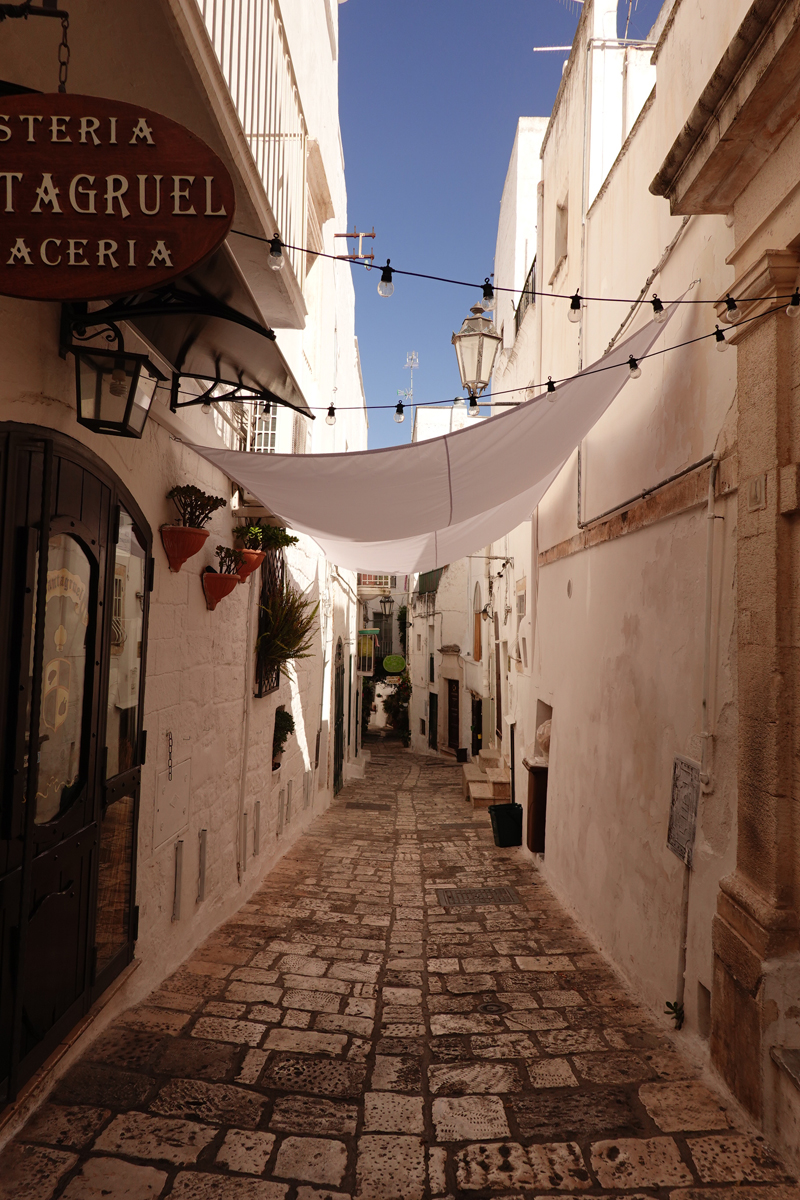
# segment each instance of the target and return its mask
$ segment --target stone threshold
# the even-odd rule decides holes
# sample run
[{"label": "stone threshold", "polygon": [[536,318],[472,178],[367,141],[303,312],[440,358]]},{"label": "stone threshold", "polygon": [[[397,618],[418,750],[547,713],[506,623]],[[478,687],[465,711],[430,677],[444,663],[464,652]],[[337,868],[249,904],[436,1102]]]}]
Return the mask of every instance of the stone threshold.
[{"label": "stone threshold", "polygon": [[73,1028],[40,1067],[22,1087],[16,1098],[0,1111],[0,1148],[6,1145],[24,1125],[44,1101],[62,1074],[58,1069],[65,1057],[81,1040],[110,1002],[139,967],[141,960],[135,958],[122,971],[95,1002],[87,1013]]}]

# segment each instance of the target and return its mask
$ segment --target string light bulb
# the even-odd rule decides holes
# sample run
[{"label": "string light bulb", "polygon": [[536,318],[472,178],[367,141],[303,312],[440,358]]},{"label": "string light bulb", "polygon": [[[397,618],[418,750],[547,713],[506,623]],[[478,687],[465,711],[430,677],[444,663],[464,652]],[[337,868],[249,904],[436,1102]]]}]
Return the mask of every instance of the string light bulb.
[{"label": "string light bulb", "polygon": [[402,401],[399,401],[396,407],[394,416],[394,420],[397,424],[404,422],[404,407]]},{"label": "string light bulb", "polygon": [[795,317],[800,315],[800,288],[797,288],[791,298],[789,306],[787,306],[786,313],[788,317]]},{"label": "string light bulb", "polygon": [[393,273],[390,264],[390,259],[387,258],[386,264],[382,269],[381,278],[377,288],[378,294],[384,297],[389,297],[393,294],[394,288],[392,280]]},{"label": "string light bulb", "polygon": [[578,323],[581,319],[581,309],[582,307],[581,300],[578,290],[573,296],[572,295],[568,317],[569,321],[573,323]]},{"label": "string light bulb", "polygon": [[630,378],[637,379],[641,377],[642,372],[637,360],[634,356],[630,355],[628,361]]},{"label": "string light bulb", "polygon": [[666,320],[667,315],[662,302],[658,296],[654,292],[652,301],[653,313],[653,318],[655,322],[661,324]]},{"label": "string light bulb", "polygon": [[478,417],[480,413],[479,405],[475,395],[470,395],[469,406],[467,414],[468,417],[473,418]]},{"label": "string light bulb", "polygon": [[552,396],[556,394],[556,386],[553,381],[551,376],[548,376],[547,385],[547,393]]},{"label": "string light bulb", "polygon": [[285,259],[282,250],[282,243],[280,237],[277,232],[270,241],[269,262],[270,267],[275,271],[279,271],[283,269]]},{"label": "string light bulb", "polygon": [[331,403],[328,410],[326,417],[326,423],[331,426],[335,425],[336,421],[336,417],[335,408],[333,403]]},{"label": "string light bulb", "polygon": [[493,287],[490,281],[490,277],[486,277],[483,286],[482,308],[486,311],[490,311],[494,309],[495,305],[495,300]]},{"label": "string light bulb", "polygon": [[206,401],[201,407],[201,412],[207,415],[211,412],[211,405]]},{"label": "string light bulb", "polygon": [[739,313],[738,307],[734,298],[730,294],[726,294],[726,311],[722,314],[722,319],[730,323],[734,323],[738,319]]},{"label": "string light bulb", "polygon": [[725,333],[718,324],[715,328],[716,350],[721,353],[724,352],[728,349],[728,344],[725,337]]}]

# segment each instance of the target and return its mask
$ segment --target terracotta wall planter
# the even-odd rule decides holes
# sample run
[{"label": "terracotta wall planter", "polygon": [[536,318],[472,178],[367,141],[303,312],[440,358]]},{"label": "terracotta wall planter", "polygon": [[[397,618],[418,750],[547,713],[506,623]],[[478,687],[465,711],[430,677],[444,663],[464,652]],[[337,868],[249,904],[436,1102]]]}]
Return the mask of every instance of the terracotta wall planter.
[{"label": "terracotta wall planter", "polygon": [[256,570],[260,567],[266,556],[264,551],[245,549],[239,552],[243,554],[243,561],[239,568],[238,574],[242,583]]},{"label": "terracotta wall planter", "polygon": [[231,593],[240,581],[239,574],[226,574],[215,572],[210,568],[206,568],[201,576],[208,609],[213,611],[219,601]]},{"label": "terracotta wall planter", "polygon": [[163,545],[169,561],[170,570],[177,573],[186,561],[200,551],[211,533],[208,529],[179,526],[163,525],[160,530]]}]

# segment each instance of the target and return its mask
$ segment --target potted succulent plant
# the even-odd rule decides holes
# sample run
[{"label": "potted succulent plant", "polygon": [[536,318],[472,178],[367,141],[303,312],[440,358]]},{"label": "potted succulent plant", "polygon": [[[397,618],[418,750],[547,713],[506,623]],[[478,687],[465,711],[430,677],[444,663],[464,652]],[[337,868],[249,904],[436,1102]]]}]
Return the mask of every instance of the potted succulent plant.
[{"label": "potted succulent plant", "polygon": [[266,553],[262,546],[264,528],[259,520],[255,522],[237,526],[233,529],[234,536],[239,543],[239,549],[242,555],[242,562],[239,569],[240,580],[243,582],[259,567],[266,557]]},{"label": "potted succulent plant", "polygon": [[280,706],[276,711],[273,737],[272,762],[273,772],[280,767],[285,744],[289,736],[295,732],[295,725],[292,715]]},{"label": "potted succulent plant", "polygon": [[186,561],[203,547],[210,531],[204,527],[214,512],[226,505],[226,501],[222,498],[206,494],[193,485],[180,485],[172,488],[167,494],[167,499],[173,500],[180,516],[180,522],[175,525],[164,524],[160,529],[163,545],[169,561],[170,570],[177,573]]},{"label": "potted succulent plant", "polygon": [[211,567],[206,567],[201,576],[208,609],[213,611],[220,600],[231,593],[240,581],[238,571],[242,560],[241,551],[218,545],[215,552],[219,563],[219,571]]}]

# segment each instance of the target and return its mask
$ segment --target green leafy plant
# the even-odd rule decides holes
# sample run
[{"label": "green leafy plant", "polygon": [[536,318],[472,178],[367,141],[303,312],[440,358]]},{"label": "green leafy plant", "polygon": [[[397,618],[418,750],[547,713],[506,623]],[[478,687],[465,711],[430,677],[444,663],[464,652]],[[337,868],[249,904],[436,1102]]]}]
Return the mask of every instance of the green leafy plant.
[{"label": "green leafy plant", "polygon": [[209,495],[193,485],[179,485],[172,488],[167,494],[167,498],[174,502],[180,516],[180,524],[185,527],[202,528],[210,519],[213,513],[219,509],[225,507],[227,502],[224,498]]},{"label": "green leafy plant", "polygon": [[362,679],[362,699],[361,718],[362,736],[367,733],[371,715],[375,692],[375,685],[374,680],[365,675]]},{"label": "green leafy plant", "polygon": [[287,740],[295,731],[295,724],[291,713],[286,711],[282,706],[276,710],[274,727],[272,752],[273,756],[273,765],[283,751]]},{"label": "green leafy plant", "polygon": [[684,1022],[685,1013],[684,1012],[684,1005],[680,1001],[670,1002],[666,1002],[665,1015],[669,1015],[675,1023],[676,1030],[680,1030]]},{"label": "green leafy plant", "polygon": [[260,551],[262,547],[264,527],[258,522],[234,526],[233,531],[234,536],[244,549],[251,550]]},{"label": "green leafy plant", "polygon": [[261,606],[261,632],[256,641],[257,670],[265,676],[272,672],[286,669],[287,664],[294,660],[310,657],[313,653],[313,639],[312,635],[319,604],[314,604],[285,580],[267,598]]},{"label": "green leafy plant", "polygon": [[397,619],[399,630],[399,639],[401,648],[404,655],[406,654],[407,644],[407,629],[408,625],[407,618],[407,605],[398,606]]},{"label": "green leafy plant", "polygon": [[266,525],[262,525],[262,538],[261,549],[278,549],[287,547],[299,543],[299,538],[288,533],[285,527]]},{"label": "green leafy plant", "polygon": [[215,553],[219,563],[219,572],[222,574],[237,574],[240,566],[245,559],[241,551],[220,545],[217,545]]},{"label": "green leafy plant", "polygon": [[409,714],[408,710],[412,688],[409,673],[406,669],[401,677],[400,682],[394,686],[393,691],[384,697],[383,706],[392,726],[402,737],[405,745],[409,745],[410,735]]}]

